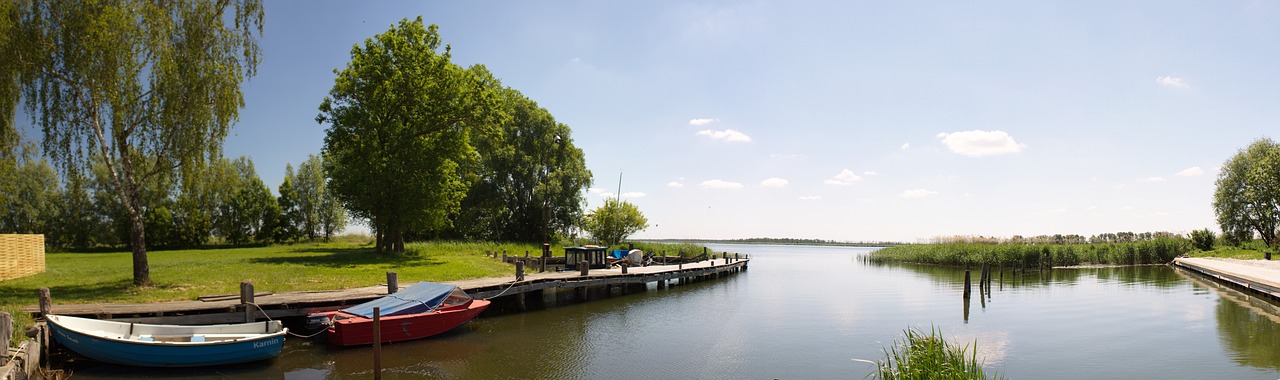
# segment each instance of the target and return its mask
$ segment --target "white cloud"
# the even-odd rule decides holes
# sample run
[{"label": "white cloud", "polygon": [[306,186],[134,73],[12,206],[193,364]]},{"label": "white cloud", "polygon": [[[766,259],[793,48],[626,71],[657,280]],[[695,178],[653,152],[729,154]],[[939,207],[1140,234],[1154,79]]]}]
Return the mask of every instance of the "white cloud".
[{"label": "white cloud", "polygon": [[860,180],[861,178],[848,169],[843,169],[840,173],[836,175],[832,178],[824,181],[824,184],[835,185],[851,185],[855,182]]},{"label": "white cloud", "polygon": [[1170,76],[1160,76],[1156,78],[1156,82],[1161,85],[1169,87],[1182,88],[1188,88],[1191,86],[1182,78]]},{"label": "white cloud", "polygon": [[1142,178],[1138,180],[1140,182],[1153,183],[1162,182],[1166,180],[1162,177],[1156,176],[1151,176],[1153,177],[1148,177]]},{"label": "white cloud", "polygon": [[879,174],[878,172],[874,171],[864,171],[864,173],[863,174],[867,176],[878,176]]},{"label": "white cloud", "polygon": [[973,130],[950,133],[940,133],[936,136],[948,147],[951,152],[972,157],[1017,153],[1026,148],[1026,144],[1020,144],[1009,134],[1001,130],[991,131]]},{"label": "white cloud", "polygon": [[774,178],[769,178],[761,182],[761,186],[768,187],[784,187],[788,185],[789,181],[785,179],[773,177]]},{"label": "white cloud", "polygon": [[689,124],[696,126],[701,126],[717,122],[719,122],[719,119],[709,118],[697,118],[689,120]]},{"label": "white cloud", "polygon": [[905,150],[910,148],[910,143],[905,143],[901,145],[900,150]]},{"label": "white cloud", "polygon": [[593,187],[587,189],[588,193],[593,194],[600,194],[604,193],[604,190],[599,188],[593,188]]},{"label": "white cloud", "polygon": [[641,198],[646,196],[646,193],[640,192],[627,192],[622,194],[623,197],[628,198]]},{"label": "white cloud", "polygon": [[937,192],[924,189],[916,189],[912,190],[907,190],[900,194],[899,196],[903,198],[923,198],[931,196],[937,194]]},{"label": "white cloud", "polygon": [[713,179],[702,182],[700,186],[704,188],[719,189],[740,189],[744,187],[741,183],[725,181],[718,179]]},{"label": "white cloud", "polygon": [[820,200],[823,198],[820,196],[815,195],[812,195],[808,196],[804,196],[798,197],[799,200],[808,201],[815,201]]},{"label": "white cloud", "polygon": [[1199,176],[1204,174],[1204,171],[1200,167],[1196,166],[1197,167],[1193,167],[1185,169],[1176,173],[1177,176]]},{"label": "white cloud", "polygon": [[709,137],[715,140],[722,140],[726,142],[750,142],[751,138],[742,132],[731,129],[726,129],[721,131],[709,130],[703,130],[696,133],[696,135]]},{"label": "white cloud", "polygon": [[667,185],[668,187],[677,188],[683,188],[684,184],[679,182],[673,181],[672,182],[668,182]]}]

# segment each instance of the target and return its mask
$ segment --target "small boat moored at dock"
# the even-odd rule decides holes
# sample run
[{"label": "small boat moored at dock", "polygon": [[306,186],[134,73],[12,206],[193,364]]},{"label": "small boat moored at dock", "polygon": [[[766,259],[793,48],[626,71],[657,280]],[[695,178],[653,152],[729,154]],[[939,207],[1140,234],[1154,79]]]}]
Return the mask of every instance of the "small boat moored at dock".
[{"label": "small boat moored at dock", "polygon": [[313,314],[311,318],[326,319],[328,343],[341,346],[364,345],[373,344],[374,308],[379,308],[380,335],[383,343],[425,338],[445,332],[466,323],[477,316],[489,306],[490,301],[473,299],[458,286],[428,282],[421,282],[394,293],[375,300],[337,311]]},{"label": "small boat moored at dock", "polygon": [[57,343],[93,360],[124,365],[150,367],[184,367],[207,366],[243,363],[269,359],[279,356],[288,330],[277,320],[237,324],[209,325],[165,325],[134,323],[54,315],[46,315],[47,320]]}]

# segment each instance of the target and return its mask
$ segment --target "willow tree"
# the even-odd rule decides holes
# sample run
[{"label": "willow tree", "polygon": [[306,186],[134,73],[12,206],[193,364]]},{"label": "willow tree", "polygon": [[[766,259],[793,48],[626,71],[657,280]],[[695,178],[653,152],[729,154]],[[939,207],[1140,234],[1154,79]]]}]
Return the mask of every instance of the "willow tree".
[{"label": "willow tree", "polygon": [[1260,236],[1269,249],[1265,253],[1266,259],[1271,259],[1271,250],[1277,245],[1277,235],[1280,231],[1280,144],[1263,137],[1241,150],[1223,165],[1217,179],[1213,205],[1220,226],[1224,236],[1234,239],[1246,239],[1253,236],[1255,232]]},{"label": "willow tree", "polygon": [[497,113],[496,82],[481,66],[466,69],[450,62],[450,47],[442,44],[436,25],[425,26],[420,16],[415,21],[403,20],[386,31],[352,47],[350,61],[344,69],[336,71],[335,85],[319,107],[318,123],[329,123],[323,149],[325,170],[331,179],[332,192],[355,216],[369,219],[374,230],[378,252],[403,251],[405,231],[438,231],[448,227],[451,215],[457,213],[468,186],[460,171],[476,160],[476,153],[469,141],[471,131],[491,129],[492,113]]},{"label": "willow tree", "polygon": [[[260,0],[121,1],[19,0],[2,7],[4,65],[0,69],[0,112],[22,102],[36,125],[43,131],[43,147],[55,163],[64,167],[85,167],[95,158],[103,164],[129,217],[134,284],[150,285],[143,214],[148,211],[139,196],[139,186],[152,177],[182,174],[202,168],[205,157],[219,157],[222,143],[244,102],[240,84],[255,73],[260,54],[257,39],[262,33],[263,9]],[[11,129],[12,117],[0,117],[0,130]],[[16,83],[17,94],[4,86]]]}]

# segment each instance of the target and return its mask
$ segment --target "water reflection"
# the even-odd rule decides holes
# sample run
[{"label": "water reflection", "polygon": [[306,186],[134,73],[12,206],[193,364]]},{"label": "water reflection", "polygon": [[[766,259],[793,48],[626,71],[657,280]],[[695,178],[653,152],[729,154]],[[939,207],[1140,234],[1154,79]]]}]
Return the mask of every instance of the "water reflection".
[{"label": "water reflection", "polygon": [[1206,289],[1218,295],[1219,299],[1216,311],[1217,330],[1222,344],[1234,353],[1232,359],[1241,364],[1274,369],[1280,369],[1280,351],[1275,344],[1280,341],[1280,307],[1269,301],[1216,282],[1184,269],[1178,269],[1176,275],[1193,283],[1197,289]]}]

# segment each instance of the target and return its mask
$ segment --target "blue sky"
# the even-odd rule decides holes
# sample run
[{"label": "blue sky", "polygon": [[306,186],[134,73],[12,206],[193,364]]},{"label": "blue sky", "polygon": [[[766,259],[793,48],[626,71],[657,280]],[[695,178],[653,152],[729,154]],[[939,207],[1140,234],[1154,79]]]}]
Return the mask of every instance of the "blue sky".
[{"label": "blue sky", "polygon": [[1218,166],[1256,138],[1273,136],[1280,118],[1280,2],[855,2],[833,1],[599,2],[267,1],[260,71],[244,88],[246,105],[225,146],[228,157],[251,156],[266,184],[279,186],[286,162],[296,165],[322,147],[324,127],[315,122],[317,107],[333,83],[333,70],[346,65],[351,47],[405,17],[436,23],[459,65],[481,64],[569,125],[595,179],[589,207],[616,191],[621,172],[624,198],[638,205],[653,225],[638,238],[801,237],[856,241],[909,241],[941,235],[994,235],[1166,231],[1183,232],[1215,225],[1211,202]]}]

